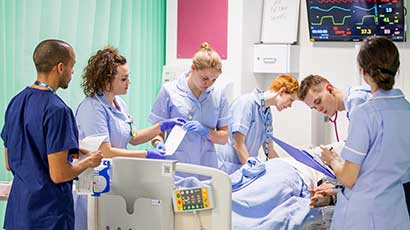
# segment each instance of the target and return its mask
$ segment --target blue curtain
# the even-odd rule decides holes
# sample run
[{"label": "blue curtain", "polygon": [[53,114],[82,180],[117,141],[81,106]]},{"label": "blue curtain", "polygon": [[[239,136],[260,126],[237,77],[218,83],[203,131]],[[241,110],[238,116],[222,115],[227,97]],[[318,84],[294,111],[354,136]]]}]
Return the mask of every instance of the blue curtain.
[{"label": "blue curtain", "polygon": [[[74,111],[84,96],[83,92],[80,86],[82,71],[89,57],[98,50],[109,45],[117,48],[128,60],[130,68],[130,77],[132,82],[128,95],[123,96],[129,107],[129,111],[134,117],[136,127],[142,128],[148,126],[147,118],[161,84],[162,67],[165,62],[165,36],[166,0],[0,0],[0,121],[0,127],[3,127],[5,110],[11,98],[28,85],[32,84],[37,76],[32,59],[32,53],[36,45],[42,40],[49,38],[55,38],[65,40],[73,46],[77,57],[73,78],[68,89],[57,92]],[[0,180],[9,182],[13,176],[5,170],[3,154],[0,158]],[[5,203],[0,201],[0,207],[1,227],[3,220]],[[143,145],[136,148],[145,148],[150,145]],[[0,150],[3,153],[3,147],[1,143]]]}]

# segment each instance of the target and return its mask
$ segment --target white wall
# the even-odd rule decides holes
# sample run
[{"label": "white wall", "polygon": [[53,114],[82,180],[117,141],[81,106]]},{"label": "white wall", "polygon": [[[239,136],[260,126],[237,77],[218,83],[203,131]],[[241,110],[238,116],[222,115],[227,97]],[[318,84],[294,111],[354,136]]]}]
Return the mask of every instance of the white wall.
[{"label": "white wall", "polygon": [[[313,43],[309,41],[309,35],[307,17],[306,1],[302,0],[301,3],[299,40],[300,50],[300,67],[299,67],[301,79],[309,74],[319,74],[324,76],[330,80],[336,87],[342,88],[346,86],[352,86],[361,84],[361,79],[358,73],[358,68],[356,62],[356,55],[361,43],[347,42],[317,42]],[[406,95],[410,95],[410,67],[408,63],[410,63],[410,46],[408,42],[404,43],[395,43],[399,47],[401,58],[401,64],[400,73],[397,79],[396,87],[401,88]],[[335,140],[333,129],[333,125],[323,122],[324,117],[316,111],[312,111],[312,131],[314,136],[320,136],[312,143],[317,144],[325,142],[327,143]],[[339,135],[343,140],[347,133],[348,122],[343,112],[338,119]],[[410,22],[409,17],[407,17],[406,24]],[[409,0],[406,0],[407,6],[409,6]]]},{"label": "white wall", "polygon": [[[261,20],[263,0],[228,0],[228,59],[223,61],[223,74],[218,80],[219,84],[233,83],[232,98],[251,91],[256,87],[264,89],[269,86],[270,81],[274,78],[274,74],[254,74],[252,70],[253,66],[253,44],[258,43],[260,39]],[[313,43],[309,41],[306,4],[306,0],[301,0],[299,23],[299,41],[298,45],[300,54],[299,59],[299,80],[310,74],[319,74],[325,76],[337,87],[344,87],[350,85],[357,85],[361,83],[356,66],[356,55],[359,44],[351,42],[317,42]],[[311,110],[301,102],[295,102],[292,108],[280,113],[275,112],[274,131],[277,136],[295,145],[307,146],[330,142],[334,140],[333,125],[324,122],[324,117],[320,114]],[[167,48],[166,61],[167,65],[188,66],[192,63],[190,59],[177,59],[176,51],[177,19],[177,0],[167,0]],[[406,43],[397,43],[401,53],[401,70],[397,82],[397,86],[403,89],[406,95],[410,95],[410,66],[406,63],[410,63],[410,45]],[[340,114],[338,121],[339,132],[342,140],[346,135],[347,129],[347,121],[344,114]]]}]

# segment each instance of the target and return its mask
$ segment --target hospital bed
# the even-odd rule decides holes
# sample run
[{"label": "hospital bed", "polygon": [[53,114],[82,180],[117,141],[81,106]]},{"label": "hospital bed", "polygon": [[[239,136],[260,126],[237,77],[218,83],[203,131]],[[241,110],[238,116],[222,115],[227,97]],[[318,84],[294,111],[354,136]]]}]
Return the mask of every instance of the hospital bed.
[{"label": "hospital bed", "polygon": [[[176,229],[180,230],[189,229],[211,229],[226,230],[231,229],[231,183],[228,175],[219,170],[207,167],[179,163],[175,161],[128,158],[119,157],[112,159],[112,176],[110,186],[110,191],[99,196],[89,196],[88,203],[88,230],[124,230],[147,229],[169,230]],[[174,181],[175,172],[193,173],[211,177],[210,187],[199,187],[187,189],[177,188]]]},{"label": "hospital bed", "polygon": [[[271,224],[265,225],[263,229],[287,229],[294,229],[294,226],[299,226],[298,229],[325,229],[329,228],[328,215],[328,210],[309,210],[309,198],[296,196],[290,199],[287,195],[278,190],[271,196],[265,196],[266,201],[276,205],[258,220],[246,220],[248,214],[262,213],[257,211],[259,204],[255,207],[238,207],[241,202],[241,198],[262,196],[263,191],[270,189],[273,191],[280,186],[286,186],[290,181],[286,179],[271,184],[266,176],[278,174],[272,170],[279,166],[289,169],[290,163],[282,163],[290,160],[280,160],[273,166],[268,166],[265,177],[242,189],[232,192],[232,184],[234,180],[220,170],[201,166],[179,163],[175,161],[169,161],[129,158],[113,158],[112,163],[112,176],[110,192],[95,197],[89,196],[88,207],[88,229],[92,230],[101,229],[111,230],[158,229],[162,230],[173,229],[183,230],[188,229],[241,229],[240,226],[250,223],[252,227],[242,229],[252,229],[261,227],[260,223],[274,220]],[[176,210],[178,206],[176,195],[190,190],[181,189],[180,184],[185,188],[197,188],[209,185],[210,209]],[[210,181],[198,181],[190,182],[189,178],[184,178],[185,185],[175,181],[174,176],[176,172],[194,173],[212,177]],[[282,208],[289,207],[289,213]],[[300,190],[296,185],[294,191]],[[260,187],[261,183],[268,187]],[[277,198],[283,201],[272,200]],[[299,218],[295,219],[296,212]],[[245,206],[249,204],[245,200]],[[293,182],[298,183],[296,178]],[[279,204],[286,204],[280,207]],[[305,178],[310,176],[305,174]],[[245,211],[241,213],[241,209]]]}]

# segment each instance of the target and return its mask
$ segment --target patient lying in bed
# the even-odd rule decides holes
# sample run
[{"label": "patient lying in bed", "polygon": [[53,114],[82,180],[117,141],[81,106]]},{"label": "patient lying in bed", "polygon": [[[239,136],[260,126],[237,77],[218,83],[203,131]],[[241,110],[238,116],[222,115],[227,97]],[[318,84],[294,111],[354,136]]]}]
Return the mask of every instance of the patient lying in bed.
[{"label": "patient lying in bed", "polygon": [[[238,230],[243,229],[301,229],[306,223],[310,222],[319,215],[321,215],[320,211],[309,207],[310,202],[308,188],[311,184],[315,184],[321,176],[312,169],[297,162],[291,158],[278,158],[272,159],[267,162],[263,162],[255,158],[250,158],[246,164],[230,176],[232,183],[232,229]],[[190,187],[198,186],[192,183],[193,178],[190,179],[186,178],[176,183],[177,186]],[[198,182],[202,184],[211,182],[208,181]]]}]

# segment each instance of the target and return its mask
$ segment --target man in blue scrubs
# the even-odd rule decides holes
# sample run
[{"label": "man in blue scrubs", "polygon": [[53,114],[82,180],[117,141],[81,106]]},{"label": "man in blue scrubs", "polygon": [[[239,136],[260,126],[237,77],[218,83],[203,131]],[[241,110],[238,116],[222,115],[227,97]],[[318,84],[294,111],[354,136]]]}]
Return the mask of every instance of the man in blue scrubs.
[{"label": "man in blue scrubs", "polygon": [[72,76],[75,62],[75,54],[73,48],[66,42],[59,40],[44,40],[38,44],[33,54],[33,58],[37,71],[37,79],[33,85],[27,87],[14,97],[7,107],[4,126],[1,133],[5,148],[5,156],[6,168],[12,172],[14,176],[6,210],[4,228],[8,230],[15,229],[57,229],[61,230],[74,229],[74,216],[72,192],[72,180],[86,169],[98,166],[102,158],[101,153],[91,153],[83,160],[75,164],[70,164],[74,154],[79,154],[78,133],[74,117],[71,110],[55,92],[59,88],[67,88]]},{"label": "man in blue scrubs", "polygon": [[[308,106],[330,117],[334,117],[337,112],[346,111],[348,120],[349,116],[356,107],[367,101],[372,97],[371,87],[367,86],[349,87],[345,89],[340,89],[335,87],[324,77],[317,75],[310,75],[303,79],[301,83],[298,97]],[[410,216],[410,178],[403,178],[403,185],[406,198],[407,208]]]}]

